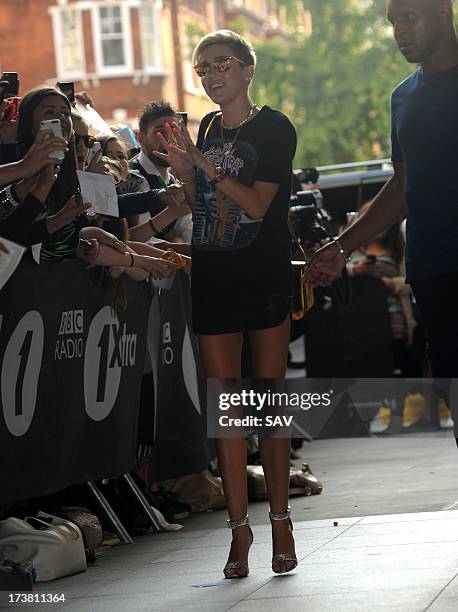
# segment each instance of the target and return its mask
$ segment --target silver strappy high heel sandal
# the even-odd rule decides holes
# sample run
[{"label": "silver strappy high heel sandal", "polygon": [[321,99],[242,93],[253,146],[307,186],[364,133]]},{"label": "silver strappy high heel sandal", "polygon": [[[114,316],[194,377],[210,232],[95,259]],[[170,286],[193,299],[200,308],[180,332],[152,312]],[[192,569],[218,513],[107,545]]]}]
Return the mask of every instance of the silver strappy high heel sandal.
[{"label": "silver strappy high heel sandal", "polygon": [[[238,578],[243,578],[248,576],[249,570],[248,563],[244,561],[238,561],[234,562],[228,562],[225,567],[223,571],[225,577],[229,579]],[[232,530],[247,525],[249,529],[251,540],[248,549],[248,551],[253,542],[254,537],[251,529],[249,525],[249,519],[248,515],[245,517],[234,521],[228,520],[226,525]],[[232,574],[230,570],[243,570],[243,572]]]},{"label": "silver strappy high heel sandal", "polygon": [[[297,557],[295,554],[286,553],[277,554],[272,556],[272,570],[274,573],[281,574],[291,571],[297,567],[298,563]],[[269,517],[271,521],[276,521],[289,520],[291,534],[293,530],[293,527],[290,516],[292,507],[288,506],[287,511],[283,513],[274,513],[269,510]],[[293,562],[293,565],[289,569],[285,570],[276,569],[275,566],[276,564],[278,568],[278,563],[285,562]]]}]

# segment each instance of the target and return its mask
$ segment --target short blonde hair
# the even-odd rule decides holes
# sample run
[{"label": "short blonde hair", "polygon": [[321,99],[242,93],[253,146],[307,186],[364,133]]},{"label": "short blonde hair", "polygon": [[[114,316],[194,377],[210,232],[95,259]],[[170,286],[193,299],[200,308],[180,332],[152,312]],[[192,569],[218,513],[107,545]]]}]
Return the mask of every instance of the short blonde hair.
[{"label": "short blonde hair", "polygon": [[220,44],[224,44],[228,46],[237,58],[244,61],[246,65],[256,66],[256,55],[251,43],[238,34],[230,30],[218,30],[204,36],[199,42],[194,50],[192,57],[192,61],[193,65],[197,63],[203,51],[213,45]]}]

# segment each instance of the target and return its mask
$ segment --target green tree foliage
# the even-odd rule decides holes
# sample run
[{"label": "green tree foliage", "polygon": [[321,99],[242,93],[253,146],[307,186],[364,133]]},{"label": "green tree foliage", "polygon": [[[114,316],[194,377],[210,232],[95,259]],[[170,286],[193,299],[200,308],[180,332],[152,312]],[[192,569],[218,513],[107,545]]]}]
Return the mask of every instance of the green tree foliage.
[{"label": "green tree foliage", "polygon": [[298,37],[289,45],[277,39],[256,45],[259,62],[252,90],[253,98],[258,104],[266,103],[283,111],[290,116],[296,126],[298,134],[298,146],[295,164],[303,167],[386,157],[390,155],[389,104],[390,93],[399,81],[408,76],[412,69],[401,56],[394,42],[391,29],[385,17],[385,1],[377,0],[303,0],[304,5],[312,14],[313,32],[308,38]]}]

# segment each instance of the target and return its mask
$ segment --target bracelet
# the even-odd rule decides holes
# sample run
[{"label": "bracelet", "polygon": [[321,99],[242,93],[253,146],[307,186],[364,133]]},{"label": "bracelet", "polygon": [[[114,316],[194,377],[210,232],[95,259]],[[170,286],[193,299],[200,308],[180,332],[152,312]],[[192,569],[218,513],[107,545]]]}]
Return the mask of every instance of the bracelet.
[{"label": "bracelet", "polygon": [[351,257],[347,255],[343,248],[342,247],[340,242],[339,239],[334,239],[334,243],[338,248],[341,254],[344,258],[346,262],[347,262],[351,261]]},{"label": "bracelet", "polygon": [[15,186],[16,187],[15,183],[12,183],[6,188],[9,189],[10,197],[11,195],[12,200],[16,202],[16,204],[20,204],[22,202],[21,201],[17,194],[16,190]]},{"label": "bracelet", "polygon": [[131,252],[129,252],[129,254],[131,258],[131,262],[129,266],[129,267],[133,267],[134,265],[134,260],[133,253]]},{"label": "bracelet", "polygon": [[158,234],[160,230],[156,230],[158,229],[154,226],[153,219],[149,219],[149,221],[148,221],[150,226],[153,231],[153,235],[157,235]]},{"label": "bracelet", "polygon": [[196,175],[195,169],[193,167],[192,176],[191,178],[185,178],[181,177],[177,174],[176,173],[175,177],[181,184],[182,185],[192,184],[195,181]]},{"label": "bracelet", "polygon": [[6,211],[8,213],[12,212],[20,202],[14,196],[12,192],[12,185],[9,185],[0,190],[0,204]]},{"label": "bracelet", "polygon": [[175,263],[178,269],[187,267],[186,266],[186,261],[181,255],[177,253],[171,248],[169,248],[161,255],[161,259]]}]

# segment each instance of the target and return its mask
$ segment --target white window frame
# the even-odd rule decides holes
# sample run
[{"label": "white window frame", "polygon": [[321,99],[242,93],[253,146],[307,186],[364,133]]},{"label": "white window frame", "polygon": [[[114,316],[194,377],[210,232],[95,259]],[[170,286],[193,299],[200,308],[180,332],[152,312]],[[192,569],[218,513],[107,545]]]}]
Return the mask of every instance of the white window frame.
[{"label": "white window frame", "polygon": [[[142,64],[142,72],[151,75],[164,74],[161,41],[161,27],[159,15],[159,8],[157,0],[141,1],[138,7],[138,17],[141,48]],[[141,9],[147,6],[152,12],[154,32],[154,48],[156,61],[155,65],[147,65],[146,60],[147,55],[146,50],[146,41],[145,43],[146,34],[151,34],[144,31],[141,15]]]},{"label": "white window frame", "polygon": [[[132,34],[130,10],[130,3],[112,1],[114,2],[109,2],[97,3],[92,6],[92,25],[94,56],[97,76],[123,76],[132,74],[134,67],[132,40]],[[122,38],[125,64],[116,66],[105,66],[103,63],[103,55],[101,31],[101,22],[99,8],[116,7],[120,8],[123,28]]]},{"label": "white window frame", "polygon": [[[82,20],[82,12],[77,4],[67,4],[65,5],[53,6],[49,7],[49,13],[51,16],[53,36],[54,54],[57,77],[59,81],[72,81],[81,80],[86,75],[86,70],[85,49]],[[73,71],[66,70],[63,60],[63,55],[61,52],[63,45],[63,41],[61,17],[62,13],[73,9],[76,13],[76,23],[80,44],[81,61],[79,70]]]}]

